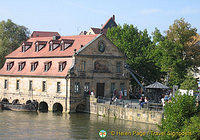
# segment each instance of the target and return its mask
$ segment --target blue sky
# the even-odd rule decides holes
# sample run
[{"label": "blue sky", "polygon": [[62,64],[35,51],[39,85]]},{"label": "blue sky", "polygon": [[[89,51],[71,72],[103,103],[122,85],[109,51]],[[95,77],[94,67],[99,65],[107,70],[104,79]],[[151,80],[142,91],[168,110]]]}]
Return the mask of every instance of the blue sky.
[{"label": "blue sky", "polygon": [[26,26],[31,31],[56,31],[63,35],[74,35],[78,34],[83,30],[87,30],[91,27],[99,27],[103,24],[114,14],[116,18],[116,22],[121,25],[125,23],[130,24],[137,26],[139,30],[147,29],[150,35],[156,26],[164,35],[164,31],[168,29],[170,24],[171,26],[174,20],[182,17],[194,27],[198,28],[198,33],[200,33],[200,11],[199,4],[200,6],[200,1],[196,0],[100,0],[102,1],[96,0],[0,0],[0,21],[10,19],[17,24]]}]

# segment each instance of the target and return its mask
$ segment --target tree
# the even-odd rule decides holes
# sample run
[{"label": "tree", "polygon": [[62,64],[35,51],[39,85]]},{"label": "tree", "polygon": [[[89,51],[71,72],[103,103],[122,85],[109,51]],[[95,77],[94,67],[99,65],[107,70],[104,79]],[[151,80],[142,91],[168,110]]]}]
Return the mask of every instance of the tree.
[{"label": "tree", "polygon": [[[147,32],[147,30],[141,31],[139,31],[136,26],[135,28],[133,25],[124,24],[123,27],[119,25],[110,29],[108,29],[107,36],[120,50],[126,54],[127,58],[127,62],[133,70],[143,77],[148,81],[154,81],[158,79],[160,79],[160,69],[154,63],[150,58],[150,53],[153,48],[153,45],[150,37]],[[145,82],[144,79],[138,77],[141,82]],[[132,84],[136,84],[134,79],[132,79]]]},{"label": "tree", "polygon": [[[194,69],[198,66],[197,63],[199,63],[200,59],[196,62],[196,58],[199,58],[200,50],[199,48],[192,45],[194,42],[194,37],[197,33],[196,32],[196,28],[192,28],[190,24],[184,21],[184,19],[179,19],[181,20],[175,20],[173,26],[172,24],[166,32],[166,37],[162,37],[162,36],[159,31],[160,30],[155,29],[153,36],[155,46],[152,52],[151,58],[152,58],[157,66],[160,67],[161,71],[165,73],[166,77],[168,77],[169,86],[178,85],[180,85],[184,80],[186,74],[190,71]],[[195,50],[197,51],[192,51]]]},{"label": "tree", "polygon": [[191,75],[186,75],[185,77],[185,81],[184,79],[183,84],[182,82],[180,87],[181,89],[190,90],[195,90],[195,92],[198,88],[197,79],[196,79]]},{"label": "tree", "polygon": [[14,23],[9,19],[6,21],[1,21],[0,24],[0,62],[0,67],[2,67],[4,63],[5,59],[6,54],[7,55],[18,47],[19,47],[22,42],[23,41],[27,40],[30,33],[28,29],[26,27],[18,25]]}]

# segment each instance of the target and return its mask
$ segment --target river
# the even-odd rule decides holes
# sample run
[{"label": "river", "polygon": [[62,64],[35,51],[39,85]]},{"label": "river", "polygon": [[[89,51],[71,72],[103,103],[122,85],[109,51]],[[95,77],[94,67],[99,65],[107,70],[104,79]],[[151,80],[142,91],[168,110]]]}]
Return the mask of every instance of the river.
[{"label": "river", "polygon": [[64,114],[58,114],[50,112],[46,113],[20,112],[8,111],[0,111],[0,140],[60,140],[91,139],[101,139],[99,135],[99,130],[106,130],[107,134],[106,138],[111,139],[141,139],[141,137],[135,136],[120,136],[124,134],[120,132],[146,132],[150,130],[157,131],[157,126],[149,124],[132,122],[133,121],[128,121],[111,118],[104,117],[90,114],[80,113],[67,114],[63,113]]}]

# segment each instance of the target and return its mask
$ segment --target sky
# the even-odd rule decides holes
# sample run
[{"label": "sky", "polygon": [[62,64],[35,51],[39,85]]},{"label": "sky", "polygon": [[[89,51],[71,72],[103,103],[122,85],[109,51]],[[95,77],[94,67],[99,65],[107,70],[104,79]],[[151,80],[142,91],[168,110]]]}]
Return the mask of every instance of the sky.
[{"label": "sky", "polygon": [[61,36],[76,35],[80,33],[80,32],[84,30],[88,31],[90,27],[95,27],[99,28],[113,15],[115,15],[116,23],[121,25],[125,24],[132,24],[140,30],[147,29],[149,34],[153,32],[156,26],[160,30],[163,35],[165,35],[164,32],[173,24],[174,20],[178,19],[183,18],[194,27],[197,28],[197,32],[200,33],[200,7],[199,9],[200,1],[198,0],[0,0],[0,21],[10,19],[15,23],[27,27],[31,32],[36,31],[54,31],[59,32]]}]

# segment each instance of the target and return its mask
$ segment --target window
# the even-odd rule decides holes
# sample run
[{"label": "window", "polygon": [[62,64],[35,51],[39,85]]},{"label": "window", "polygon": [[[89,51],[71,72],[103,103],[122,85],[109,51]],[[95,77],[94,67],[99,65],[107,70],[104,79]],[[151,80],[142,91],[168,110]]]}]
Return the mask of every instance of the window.
[{"label": "window", "polygon": [[120,89],[123,93],[125,89],[125,84],[124,83],[120,83]]},{"label": "window", "polygon": [[62,62],[59,62],[59,70],[57,71],[61,72],[65,69],[66,63],[66,61]]},{"label": "window", "polygon": [[117,62],[116,65],[116,72],[119,72],[117,73],[121,72],[121,62]]},{"label": "window", "polygon": [[25,66],[26,63],[24,62],[19,62],[18,65],[18,71],[22,71]]},{"label": "window", "polygon": [[79,93],[80,91],[80,83],[79,82],[75,82],[75,93]]},{"label": "window", "polygon": [[86,82],[84,86],[84,91],[87,92],[90,90],[90,83],[88,82]]},{"label": "window", "polygon": [[81,61],[80,70],[81,71],[85,71],[86,69],[85,70],[86,66],[86,62],[85,61]]},{"label": "window", "polygon": [[60,92],[61,90],[61,83],[59,82],[57,82],[57,92]]},{"label": "window", "polygon": [[61,51],[63,51],[71,46],[72,46],[72,45],[74,41],[75,40],[63,39],[61,42]]},{"label": "window", "polygon": [[29,91],[33,91],[32,84],[32,80],[30,80],[29,83]]},{"label": "window", "polygon": [[7,71],[10,71],[14,64],[14,60],[13,62],[8,62],[7,65]]},{"label": "window", "polygon": [[37,41],[35,44],[35,52],[38,52],[45,47],[47,42],[45,41]]},{"label": "window", "polygon": [[8,89],[8,80],[5,80],[4,83],[4,89]]},{"label": "window", "polygon": [[19,80],[16,80],[16,90],[19,90]]},{"label": "window", "polygon": [[111,92],[113,95],[115,88],[115,83],[111,83]]},{"label": "window", "polygon": [[49,62],[45,62],[44,65],[44,71],[46,72],[50,69],[52,62],[51,61]]},{"label": "window", "polygon": [[39,62],[35,62],[31,63],[31,72],[35,71],[36,67],[37,69],[38,63]]},{"label": "window", "polygon": [[50,41],[49,46],[49,51],[53,51],[54,50],[58,47],[60,46],[59,41],[57,40],[53,40],[55,41]]},{"label": "window", "polygon": [[22,45],[22,52],[26,52],[32,45],[32,42],[24,42]]},{"label": "window", "polygon": [[42,84],[42,90],[43,92],[46,91],[46,81],[43,81]]}]

